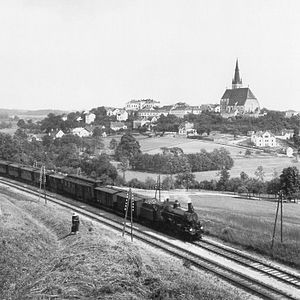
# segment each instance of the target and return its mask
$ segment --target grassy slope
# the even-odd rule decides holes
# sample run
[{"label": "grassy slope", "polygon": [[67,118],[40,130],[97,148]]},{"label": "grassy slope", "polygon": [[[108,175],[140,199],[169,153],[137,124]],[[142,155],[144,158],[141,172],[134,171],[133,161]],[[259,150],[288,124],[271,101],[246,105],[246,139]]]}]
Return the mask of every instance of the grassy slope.
[{"label": "grassy slope", "polygon": [[236,290],[229,285],[207,274],[183,266],[184,263],[157,250],[151,250],[137,242],[131,243],[112,232],[86,219],[82,218],[79,235],[69,235],[71,212],[49,204],[45,207],[42,202],[38,203],[30,201],[24,195],[11,197],[3,194],[8,192],[2,191],[0,206],[0,271],[0,299],[47,299],[53,296],[57,299],[253,299],[253,297]]}]

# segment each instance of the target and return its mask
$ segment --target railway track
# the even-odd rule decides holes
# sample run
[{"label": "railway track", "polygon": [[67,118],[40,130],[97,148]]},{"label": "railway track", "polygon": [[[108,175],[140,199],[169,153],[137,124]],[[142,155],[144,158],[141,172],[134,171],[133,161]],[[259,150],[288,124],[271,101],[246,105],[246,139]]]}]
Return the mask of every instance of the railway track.
[{"label": "railway track", "polygon": [[203,239],[203,240],[194,243],[192,244],[202,248],[210,251],[225,258],[236,262],[244,266],[252,269],[261,273],[265,275],[273,278],[286,284],[291,285],[299,289],[300,294],[300,276],[295,273],[290,272],[279,267],[271,263],[267,263],[262,260],[238,250],[219,244],[213,242],[208,240]]},{"label": "railway track", "polygon": [[[161,235],[161,236],[154,235],[139,228],[134,228],[134,237],[148,244],[171,254],[197,268],[208,271],[245,290],[264,299],[300,299],[300,288],[298,296],[293,293],[291,293],[260,281],[244,273],[227,266],[225,266],[212,259],[205,258],[198,254],[187,249],[187,247],[177,245],[169,241]],[[102,214],[98,209],[79,202],[74,200],[72,203],[63,201],[61,196],[59,200],[56,196],[47,194],[47,200],[63,206],[79,213],[94,220],[121,232],[123,228],[123,223],[120,221],[112,220]],[[39,195],[38,191],[32,189],[32,187],[27,185],[25,186],[6,179],[0,179],[0,183],[35,196]],[[287,284],[295,289],[295,282],[287,281]],[[207,251],[215,252],[217,247],[214,250],[208,248]],[[126,229],[129,234],[129,227]],[[203,241],[203,244],[207,243]]]}]

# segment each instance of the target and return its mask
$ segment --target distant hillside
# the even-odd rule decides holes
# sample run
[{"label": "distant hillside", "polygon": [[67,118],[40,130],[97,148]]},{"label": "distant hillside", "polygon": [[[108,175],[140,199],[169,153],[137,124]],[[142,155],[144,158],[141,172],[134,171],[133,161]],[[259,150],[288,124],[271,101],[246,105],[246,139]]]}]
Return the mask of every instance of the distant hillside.
[{"label": "distant hillside", "polygon": [[69,113],[68,111],[58,110],[45,109],[39,110],[26,110],[8,109],[1,109],[0,107],[0,114],[16,115],[20,115],[27,116],[25,115],[36,116],[44,116],[50,114],[48,113],[60,114]]}]

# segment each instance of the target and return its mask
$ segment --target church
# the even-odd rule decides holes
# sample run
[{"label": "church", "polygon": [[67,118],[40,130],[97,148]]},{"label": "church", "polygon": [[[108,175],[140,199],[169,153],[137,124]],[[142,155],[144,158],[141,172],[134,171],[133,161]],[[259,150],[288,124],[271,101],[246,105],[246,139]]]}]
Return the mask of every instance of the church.
[{"label": "church", "polygon": [[242,82],[239,71],[238,61],[237,59],[235,70],[234,77],[232,81],[232,88],[226,90],[222,97],[220,101],[220,111],[222,116],[250,115],[258,115],[260,111],[259,103],[257,99],[254,95],[250,88],[244,88]]}]

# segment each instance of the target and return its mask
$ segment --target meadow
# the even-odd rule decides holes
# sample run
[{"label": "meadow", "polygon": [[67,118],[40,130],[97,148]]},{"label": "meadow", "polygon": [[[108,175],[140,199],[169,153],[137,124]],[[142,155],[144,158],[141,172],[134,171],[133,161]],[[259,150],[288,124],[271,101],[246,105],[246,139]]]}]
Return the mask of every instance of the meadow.
[{"label": "meadow", "polygon": [[[246,249],[255,251],[259,253],[267,255],[287,264],[295,266],[300,269],[300,204],[288,203],[283,203],[283,244],[280,243],[280,225],[278,220],[277,224],[276,237],[273,250],[271,248],[271,243],[274,223],[277,203],[275,202],[240,198],[236,196],[211,192],[202,192],[177,190],[175,191],[163,191],[161,198],[163,201],[167,196],[171,201],[177,199],[179,200],[183,208],[187,208],[187,203],[190,199],[204,226],[206,235],[216,237],[224,241],[241,246]],[[154,197],[154,191],[134,190],[137,192]]]},{"label": "meadow", "polygon": [[211,195],[191,195],[190,198],[193,203],[195,208],[203,222],[207,232],[211,235],[216,236],[225,241],[235,244],[241,245],[246,248],[265,254],[285,263],[300,267],[300,205],[293,203],[283,203],[283,244],[280,243],[280,230],[279,221],[277,224],[276,238],[273,250],[271,248],[271,244],[276,208],[276,202],[244,199],[240,198]]},{"label": "meadow", "polygon": [[[295,166],[300,170],[300,162],[295,161],[295,159],[284,156],[277,156],[269,154],[256,152],[253,149],[251,156],[245,156],[245,149],[231,145],[224,145],[208,141],[192,140],[184,138],[172,137],[154,137],[156,138],[141,139],[139,141],[142,151],[150,154],[161,153],[160,147],[181,147],[185,153],[191,153],[200,152],[201,148],[209,152],[222,147],[229,151],[234,161],[234,166],[229,172],[231,177],[239,177],[241,172],[243,171],[251,177],[255,177],[255,172],[258,166],[262,166],[265,174],[265,180],[269,180],[273,178],[275,174],[280,175],[283,169],[290,166]],[[155,179],[157,179],[158,173],[150,173],[128,170],[126,173],[126,180],[129,180],[133,178],[137,178],[143,181],[148,177]],[[201,181],[214,179],[218,180],[219,176],[217,171],[207,171],[203,172],[194,172],[197,181]]]}]

